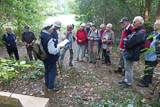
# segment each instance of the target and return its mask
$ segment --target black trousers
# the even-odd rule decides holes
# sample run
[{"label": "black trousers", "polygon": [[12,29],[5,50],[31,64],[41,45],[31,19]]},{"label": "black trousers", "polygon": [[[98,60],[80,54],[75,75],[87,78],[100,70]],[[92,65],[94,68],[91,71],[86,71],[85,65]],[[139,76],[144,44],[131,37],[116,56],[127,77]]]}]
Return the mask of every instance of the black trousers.
[{"label": "black trousers", "polygon": [[13,53],[15,56],[16,60],[19,60],[19,56],[17,47],[15,48],[11,47],[7,47],[7,51],[9,56],[11,57],[9,58],[13,58],[12,55]]},{"label": "black trousers", "polygon": [[26,47],[27,49],[27,53],[29,57],[30,60],[33,60],[33,56],[32,51],[33,53],[33,47]]},{"label": "black trousers", "polygon": [[157,61],[145,61],[145,67],[143,79],[144,84],[149,85],[147,84],[152,83],[153,71],[157,64],[158,64]]},{"label": "black trousers", "polygon": [[107,63],[111,63],[110,58],[110,54],[109,56],[110,52],[108,51],[106,50],[108,49],[103,49],[103,53],[105,60],[106,65]]}]

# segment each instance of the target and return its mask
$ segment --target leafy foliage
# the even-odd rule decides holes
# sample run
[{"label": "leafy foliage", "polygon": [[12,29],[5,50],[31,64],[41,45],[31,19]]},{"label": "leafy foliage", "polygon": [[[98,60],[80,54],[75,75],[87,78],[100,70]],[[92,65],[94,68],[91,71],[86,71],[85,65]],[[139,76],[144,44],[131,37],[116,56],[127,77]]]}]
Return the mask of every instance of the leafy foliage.
[{"label": "leafy foliage", "polygon": [[[42,70],[43,72],[43,66],[41,62],[27,63],[25,62],[27,61],[19,61],[9,60],[1,58],[0,59],[0,70],[1,68],[0,76],[0,80],[1,82],[5,82],[7,83],[11,81],[13,79],[19,76],[21,77],[18,77],[22,79],[23,78],[35,79],[39,77],[39,76],[43,76]],[[22,76],[26,74],[30,74],[25,76]],[[21,76],[20,76],[21,74],[23,75]]]}]

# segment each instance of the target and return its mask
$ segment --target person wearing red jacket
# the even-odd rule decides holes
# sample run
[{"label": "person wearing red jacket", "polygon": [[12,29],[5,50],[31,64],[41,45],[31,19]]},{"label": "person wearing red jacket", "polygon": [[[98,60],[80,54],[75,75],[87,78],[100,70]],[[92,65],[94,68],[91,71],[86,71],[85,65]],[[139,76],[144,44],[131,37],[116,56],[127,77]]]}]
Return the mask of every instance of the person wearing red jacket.
[{"label": "person wearing red jacket", "polygon": [[124,48],[125,50],[124,46],[123,39],[133,32],[134,32],[133,26],[129,23],[129,21],[127,17],[123,17],[120,21],[122,28],[122,34],[120,42],[120,49],[121,53],[120,51],[121,55],[120,54],[121,58],[120,56],[119,66],[117,70],[115,70],[115,73],[122,73],[123,77],[125,73],[123,72],[124,68],[123,52]]},{"label": "person wearing red jacket", "polygon": [[86,39],[87,41],[87,33],[84,28],[85,28],[85,24],[83,24],[85,23],[81,24],[81,28],[77,31],[76,35],[77,39],[77,56],[76,60],[79,61],[79,58],[81,52],[81,60],[83,60],[85,48],[85,46],[87,42]]}]

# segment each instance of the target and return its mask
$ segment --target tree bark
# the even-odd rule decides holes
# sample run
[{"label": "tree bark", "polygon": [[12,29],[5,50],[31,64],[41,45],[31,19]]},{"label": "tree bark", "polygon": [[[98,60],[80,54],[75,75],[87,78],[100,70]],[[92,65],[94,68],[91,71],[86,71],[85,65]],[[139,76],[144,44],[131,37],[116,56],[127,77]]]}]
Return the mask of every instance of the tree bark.
[{"label": "tree bark", "polygon": [[159,20],[160,20],[160,0],[159,0],[158,5],[156,16],[156,19]]},{"label": "tree bark", "polygon": [[146,1],[145,5],[146,3],[145,8],[144,20],[147,21],[149,20],[149,17],[151,9],[152,0],[146,0]]}]

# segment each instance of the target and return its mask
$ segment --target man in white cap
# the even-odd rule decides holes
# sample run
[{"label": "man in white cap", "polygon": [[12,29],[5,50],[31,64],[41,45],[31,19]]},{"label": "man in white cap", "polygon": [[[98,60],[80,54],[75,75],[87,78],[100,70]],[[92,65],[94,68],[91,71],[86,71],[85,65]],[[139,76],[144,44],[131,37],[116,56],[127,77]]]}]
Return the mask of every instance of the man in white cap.
[{"label": "man in white cap", "polygon": [[56,21],[55,21],[53,26],[53,30],[52,34],[51,34],[56,42],[57,45],[58,43],[58,35],[57,30],[60,30],[62,24],[60,23],[62,22]]},{"label": "man in white cap", "polygon": [[78,30],[76,34],[77,40],[77,59],[75,60],[79,61],[80,51],[81,49],[81,60],[83,60],[85,47],[87,38],[87,32],[85,30],[85,24],[83,24],[85,23],[81,24],[81,26],[79,30]]}]

